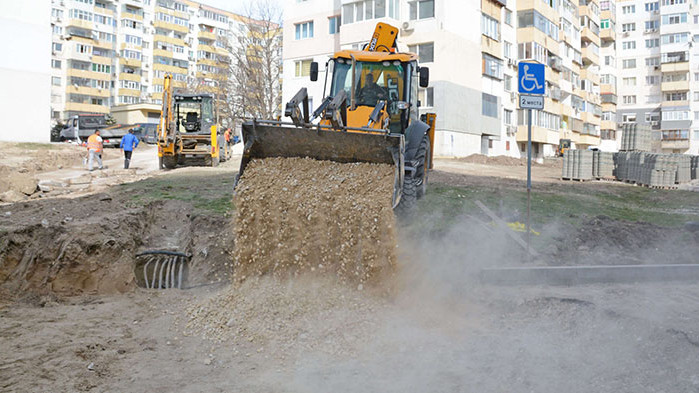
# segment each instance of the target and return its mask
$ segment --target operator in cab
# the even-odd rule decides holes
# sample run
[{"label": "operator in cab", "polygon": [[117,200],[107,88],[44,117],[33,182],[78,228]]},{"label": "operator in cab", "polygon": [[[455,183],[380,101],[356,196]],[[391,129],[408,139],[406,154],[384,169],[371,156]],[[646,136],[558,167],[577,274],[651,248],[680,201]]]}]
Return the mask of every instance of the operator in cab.
[{"label": "operator in cab", "polygon": [[374,80],[374,75],[370,72],[366,74],[364,86],[359,89],[357,96],[357,100],[359,105],[375,106],[379,100],[387,100],[389,96],[387,90],[377,84]]}]

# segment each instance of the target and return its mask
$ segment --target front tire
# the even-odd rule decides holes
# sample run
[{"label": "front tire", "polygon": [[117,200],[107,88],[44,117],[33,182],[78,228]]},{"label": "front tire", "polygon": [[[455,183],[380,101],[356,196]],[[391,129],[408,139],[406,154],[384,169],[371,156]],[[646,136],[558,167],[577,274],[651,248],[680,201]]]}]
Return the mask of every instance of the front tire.
[{"label": "front tire", "polygon": [[406,212],[413,209],[418,199],[422,198],[426,194],[428,171],[427,166],[429,163],[429,137],[425,135],[415,155],[416,169],[414,173],[410,176],[406,175],[404,179],[402,195],[401,199],[397,207],[398,211]]},{"label": "front tire", "polygon": [[175,154],[171,156],[163,156],[162,159],[163,166],[167,169],[173,169],[177,166],[178,158]]}]

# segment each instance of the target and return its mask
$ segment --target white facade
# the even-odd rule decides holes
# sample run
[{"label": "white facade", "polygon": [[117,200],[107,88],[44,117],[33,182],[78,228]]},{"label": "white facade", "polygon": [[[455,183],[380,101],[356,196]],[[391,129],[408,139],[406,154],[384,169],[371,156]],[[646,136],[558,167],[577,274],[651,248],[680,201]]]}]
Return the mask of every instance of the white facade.
[{"label": "white facade", "polygon": [[[50,138],[50,107],[51,85],[50,51],[51,45],[50,20],[50,0],[37,0],[35,1],[5,1],[0,4],[0,44],[0,84],[3,92],[0,96],[0,116],[9,122],[0,131],[0,140],[5,141],[30,142],[48,142]],[[36,10],[46,10],[43,12],[36,12]]]},{"label": "white facade", "polygon": [[699,48],[696,44],[699,40],[699,13],[694,0],[671,0],[645,1],[631,0],[617,2],[617,11],[619,34],[618,50],[619,82],[619,107],[617,119],[620,123],[629,122],[644,123],[653,128],[653,150],[668,153],[680,153],[699,154],[699,67]]},{"label": "white facade", "polygon": [[[430,87],[420,91],[421,113],[432,112],[437,114],[435,145],[435,155],[448,156],[464,156],[476,153],[495,155],[504,154],[519,155],[514,137],[515,129],[504,124],[505,109],[512,110],[512,124],[517,121],[510,93],[505,94],[503,74],[513,77],[517,71],[508,66],[502,52],[496,58],[505,65],[495,72],[500,74],[493,78],[484,75],[481,42],[482,16],[480,2],[467,2],[459,0],[411,2],[404,0],[368,1],[286,0],[284,11],[284,68],[283,103],[287,102],[301,87],[307,87],[314,108],[321,103],[323,92],[325,64],[333,52],[343,49],[359,49],[369,40],[377,22],[384,22],[400,28],[398,39],[399,50],[418,52],[420,66],[430,67]],[[516,57],[516,43],[514,26],[505,27],[500,23],[499,42],[506,40],[512,45],[510,56]],[[318,82],[311,82],[302,70],[311,61],[318,61],[321,70]],[[498,117],[481,115],[484,110],[484,93],[496,98],[490,113]],[[341,18],[340,32],[331,31],[331,18]],[[311,22],[314,34],[309,38]]]}]

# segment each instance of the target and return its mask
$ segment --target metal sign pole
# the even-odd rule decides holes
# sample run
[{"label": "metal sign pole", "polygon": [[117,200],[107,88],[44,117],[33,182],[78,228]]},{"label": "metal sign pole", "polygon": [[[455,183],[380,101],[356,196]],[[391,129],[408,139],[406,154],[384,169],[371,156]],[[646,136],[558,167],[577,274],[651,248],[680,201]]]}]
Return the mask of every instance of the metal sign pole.
[{"label": "metal sign pole", "polygon": [[530,238],[531,234],[530,223],[530,211],[531,189],[531,161],[532,139],[531,132],[532,134],[532,109],[528,109],[528,131],[527,154],[527,204],[526,227],[527,237],[526,235],[527,251],[527,261],[531,262],[530,245]]}]

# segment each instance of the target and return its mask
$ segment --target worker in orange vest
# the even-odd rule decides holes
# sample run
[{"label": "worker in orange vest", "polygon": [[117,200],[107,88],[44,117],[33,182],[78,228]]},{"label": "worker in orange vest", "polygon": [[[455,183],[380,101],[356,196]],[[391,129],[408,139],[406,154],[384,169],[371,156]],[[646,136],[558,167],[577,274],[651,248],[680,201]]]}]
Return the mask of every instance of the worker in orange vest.
[{"label": "worker in orange vest", "polygon": [[103,142],[99,130],[96,130],[95,133],[89,136],[87,142],[88,156],[89,154],[88,163],[88,167],[89,171],[93,171],[93,162],[96,158],[99,170],[103,169],[102,158]]}]

